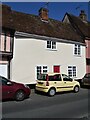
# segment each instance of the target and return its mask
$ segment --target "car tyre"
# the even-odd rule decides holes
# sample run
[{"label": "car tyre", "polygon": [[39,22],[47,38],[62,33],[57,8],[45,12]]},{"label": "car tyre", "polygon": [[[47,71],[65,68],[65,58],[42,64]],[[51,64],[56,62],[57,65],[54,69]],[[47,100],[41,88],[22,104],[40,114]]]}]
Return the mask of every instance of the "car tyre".
[{"label": "car tyre", "polygon": [[75,94],[76,93],[79,92],[79,86],[75,86],[74,89]]},{"label": "car tyre", "polygon": [[15,99],[16,101],[20,101],[24,100],[25,96],[25,94],[23,90],[18,90],[15,95]]},{"label": "car tyre", "polygon": [[48,91],[48,95],[52,97],[53,96],[57,93],[56,92],[55,88],[50,88],[49,93]]}]

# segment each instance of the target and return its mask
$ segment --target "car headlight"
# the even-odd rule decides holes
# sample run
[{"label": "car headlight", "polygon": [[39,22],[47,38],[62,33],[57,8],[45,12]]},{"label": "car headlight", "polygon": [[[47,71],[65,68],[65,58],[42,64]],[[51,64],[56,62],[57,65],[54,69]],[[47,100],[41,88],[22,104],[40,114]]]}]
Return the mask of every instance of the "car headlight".
[{"label": "car headlight", "polygon": [[24,85],[24,86],[24,87],[28,88],[30,87],[25,84]]}]

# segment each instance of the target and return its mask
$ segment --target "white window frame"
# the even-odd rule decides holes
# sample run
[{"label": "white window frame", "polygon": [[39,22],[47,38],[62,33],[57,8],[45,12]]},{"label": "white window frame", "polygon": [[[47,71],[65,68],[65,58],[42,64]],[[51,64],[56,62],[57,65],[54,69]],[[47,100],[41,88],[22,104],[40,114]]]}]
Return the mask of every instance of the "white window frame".
[{"label": "white window frame", "polygon": [[[46,74],[47,72],[48,74],[48,66],[46,65],[37,65],[36,68],[36,77],[34,78],[38,79],[37,76],[38,71],[37,73],[37,67],[41,67],[41,71],[42,75],[44,72]],[[46,73],[45,71],[46,71],[47,71]],[[47,68],[47,69],[46,69],[46,68]]]},{"label": "white window frame", "polygon": [[[46,48],[50,50],[57,50],[57,45],[56,41],[53,41],[47,40],[46,44]],[[49,44],[48,45],[48,43],[49,43]]]},{"label": "white window frame", "polygon": [[[69,65],[68,68],[68,76],[70,76],[72,78],[76,78],[77,76],[77,67],[74,65]],[[70,74],[71,72],[71,76]]]},{"label": "white window frame", "polygon": [[74,55],[79,56],[81,56],[81,45],[79,44],[74,44]]}]

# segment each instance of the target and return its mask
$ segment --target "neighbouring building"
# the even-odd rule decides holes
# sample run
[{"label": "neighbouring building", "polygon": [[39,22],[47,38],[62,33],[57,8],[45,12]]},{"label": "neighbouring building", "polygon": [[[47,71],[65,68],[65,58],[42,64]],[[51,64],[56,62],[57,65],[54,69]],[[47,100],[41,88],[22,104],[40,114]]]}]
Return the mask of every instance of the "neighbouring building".
[{"label": "neighbouring building", "polygon": [[[8,43],[11,39],[13,44],[10,44],[12,49],[11,50],[12,57],[10,57],[9,64],[9,69],[8,73],[11,79],[15,81],[22,82],[26,84],[34,84],[38,78],[38,75],[42,73],[55,72],[65,73],[66,74],[75,79],[82,78],[86,72],[86,46],[85,41],[73,28],[71,24],[67,23],[65,23],[49,18],[48,14],[49,14],[47,9],[45,8],[41,8],[38,12],[38,16],[19,12],[13,10],[12,11],[10,7],[3,5],[2,9],[3,13],[2,17],[3,25],[2,27],[5,32],[7,27],[11,37],[9,38],[8,39]],[[9,17],[8,26],[4,24],[4,20],[7,20]],[[6,37],[1,36],[1,41]],[[8,10],[8,8],[10,13],[6,14]],[[3,54],[2,49],[1,50],[1,54]],[[1,61],[4,62],[3,58]],[[7,51],[5,51],[6,55]],[[3,72],[2,74],[0,73],[3,76]],[[15,37],[14,38],[14,39],[11,38]],[[11,47],[7,48],[10,49],[10,48]],[[15,29],[15,34],[14,32]]]},{"label": "neighbouring building", "polygon": [[[0,27],[0,31],[1,29],[0,34],[0,75],[2,75],[8,78],[10,78],[10,64],[13,57],[13,50],[14,36],[14,32],[15,32],[12,26],[12,20],[10,14],[11,10],[10,7],[6,6],[4,6],[2,11],[0,10],[1,15],[0,13],[1,16],[2,14],[2,18],[0,20],[0,24],[1,22]],[[1,9],[1,4],[0,7]],[[5,19],[2,19],[3,18]]]},{"label": "neighbouring building", "polygon": [[88,18],[84,10],[81,10],[81,12],[79,16],[78,17],[70,14],[66,13],[63,19],[64,24],[65,23],[68,23],[72,25],[72,26],[75,30],[77,33],[78,34],[84,39],[86,46],[86,73],[90,73],[90,22],[86,19]]}]

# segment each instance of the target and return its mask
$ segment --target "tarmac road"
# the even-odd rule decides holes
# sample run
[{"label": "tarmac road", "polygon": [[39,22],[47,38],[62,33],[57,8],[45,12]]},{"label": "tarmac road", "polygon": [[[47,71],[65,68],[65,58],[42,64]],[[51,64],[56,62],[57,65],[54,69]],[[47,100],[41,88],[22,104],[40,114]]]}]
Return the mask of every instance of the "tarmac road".
[{"label": "tarmac road", "polygon": [[79,118],[88,117],[89,113],[89,91],[90,91],[89,89],[81,88],[79,92],[77,93],[70,92],[66,93],[61,93],[57,94],[53,97],[48,97],[47,95],[41,94],[37,94],[32,91],[30,98],[26,99],[25,100],[20,102],[12,101],[6,101],[2,103],[2,118]]}]

